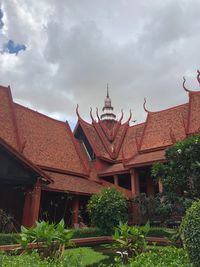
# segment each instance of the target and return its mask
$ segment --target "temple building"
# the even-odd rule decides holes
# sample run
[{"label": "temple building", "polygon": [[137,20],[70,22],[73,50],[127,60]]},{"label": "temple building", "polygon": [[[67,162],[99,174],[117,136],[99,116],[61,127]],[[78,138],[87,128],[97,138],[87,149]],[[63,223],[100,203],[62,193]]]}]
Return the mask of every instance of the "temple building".
[{"label": "temple building", "polygon": [[[101,111],[96,110],[95,115],[91,108],[90,113],[91,123],[85,121],[80,117],[78,105],[76,110],[78,121],[73,133],[67,121],[63,122],[54,119],[16,103],[13,100],[10,87],[0,87],[0,208],[13,216],[16,229],[21,225],[32,226],[36,220],[41,219],[57,222],[63,217],[67,226],[72,226],[81,222],[88,223],[86,208],[87,203],[91,195],[101,191],[104,187],[116,186],[129,200],[143,192],[152,197],[163,190],[161,183],[155,184],[151,176],[151,165],[156,162],[165,162],[165,149],[178,141],[183,140],[189,136],[200,132],[200,91],[193,91],[186,88],[184,78],[183,87],[188,95],[188,103],[155,112],[147,109],[145,99],[144,106],[147,116],[145,122],[129,126],[132,116],[131,110],[127,121],[123,120],[123,110],[119,120],[115,114],[108,91],[108,87],[104,105]],[[130,221],[137,223],[137,216],[132,219],[134,211],[130,210]],[[200,71],[197,72],[197,80],[200,85]]]}]

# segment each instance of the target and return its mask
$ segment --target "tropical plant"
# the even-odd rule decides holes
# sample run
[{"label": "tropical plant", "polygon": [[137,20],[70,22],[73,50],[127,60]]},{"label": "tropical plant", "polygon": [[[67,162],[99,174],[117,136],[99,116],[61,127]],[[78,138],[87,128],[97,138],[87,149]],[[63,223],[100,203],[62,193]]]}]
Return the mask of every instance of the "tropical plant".
[{"label": "tropical plant", "polygon": [[114,242],[115,240],[116,245],[119,250],[121,255],[126,255],[126,252],[128,257],[132,257],[137,255],[145,251],[147,243],[146,242],[145,238],[150,230],[150,226],[148,222],[145,226],[138,227],[134,226],[129,226],[127,223],[123,224],[122,223],[117,227],[115,228],[115,232],[113,236]]},{"label": "tropical plant", "polygon": [[99,193],[93,195],[89,201],[88,206],[87,206],[89,214],[91,221],[91,223],[98,227],[106,234],[112,233],[115,227],[119,225],[120,221],[122,222],[126,222],[128,218],[128,207],[126,199],[121,192],[119,192],[116,188],[112,187],[113,188],[107,188],[103,190]]},{"label": "tropical plant", "polygon": [[21,227],[21,231],[19,243],[20,243],[22,247],[27,248],[28,244],[31,243],[37,243],[39,248],[38,251],[41,257],[47,258],[48,257],[55,259],[57,258],[61,258],[63,255],[65,246],[70,246],[73,244],[70,240],[73,234],[73,232],[74,231],[65,229],[64,224],[64,220],[62,220],[57,224],[51,223],[43,221],[39,222],[36,222],[36,226],[34,227],[29,228]]},{"label": "tropical plant", "polygon": [[181,229],[183,242],[190,258],[192,262],[195,267],[199,267],[200,261],[200,200],[197,200],[199,201],[193,203],[191,207],[188,209],[184,218],[181,225]]}]

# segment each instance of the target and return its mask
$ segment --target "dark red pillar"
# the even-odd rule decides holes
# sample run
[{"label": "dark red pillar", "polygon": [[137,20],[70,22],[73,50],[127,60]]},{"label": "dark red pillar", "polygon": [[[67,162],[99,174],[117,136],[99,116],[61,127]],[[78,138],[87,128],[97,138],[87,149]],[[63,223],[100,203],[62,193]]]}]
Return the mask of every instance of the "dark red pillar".
[{"label": "dark red pillar", "polygon": [[72,225],[73,227],[77,224],[79,223],[79,195],[75,195],[72,201]]},{"label": "dark red pillar", "polygon": [[23,216],[22,225],[26,227],[30,227],[33,226],[38,219],[39,215],[40,202],[41,194],[41,186],[39,182],[37,182],[31,191],[30,189],[26,191],[24,206],[23,212]]}]

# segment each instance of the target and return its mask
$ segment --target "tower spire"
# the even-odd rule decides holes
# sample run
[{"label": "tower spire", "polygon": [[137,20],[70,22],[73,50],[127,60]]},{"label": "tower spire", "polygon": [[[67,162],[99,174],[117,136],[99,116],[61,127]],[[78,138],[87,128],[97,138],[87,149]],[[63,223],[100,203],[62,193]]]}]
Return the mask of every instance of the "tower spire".
[{"label": "tower spire", "polygon": [[109,98],[109,84],[107,82],[107,98]]},{"label": "tower spire", "polygon": [[107,82],[107,94],[105,100],[104,105],[102,109],[103,113],[101,116],[101,120],[114,120],[116,119],[116,115],[113,113],[113,109],[114,109],[111,104],[111,99],[109,95],[109,86]]}]

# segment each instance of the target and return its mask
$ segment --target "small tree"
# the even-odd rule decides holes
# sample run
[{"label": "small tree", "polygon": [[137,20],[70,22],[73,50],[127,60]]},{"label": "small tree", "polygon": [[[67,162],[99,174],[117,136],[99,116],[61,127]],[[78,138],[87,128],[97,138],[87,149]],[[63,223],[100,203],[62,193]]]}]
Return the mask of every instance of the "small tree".
[{"label": "small tree", "polygon": [[175,205],[180,209],[180,213],[183,214],[186,208],[190,206],[192,201],[200,198],[200,134],[198,134],[175,144],[166,150],[166,155],[167,163],[157,163],[153,165],[152,171],[152,175],[157,179],[161,179],[164,187],[164,191],[163,193],[164,199]]},{"label": "small tree", "polygon": [[105,189],[103,190],[99,193],[93,195],[90,200],[88,204],[88,210],[91,221],[91,223],[95,225],[101,229],[105,234],[110,233],[113,231],[114,227],[118,226],[120,222],[126,222],[128,218],[128,207],[127,202],[125,198],[122,193],[117,190],[117,189],[113,187],[111,188]]}]

